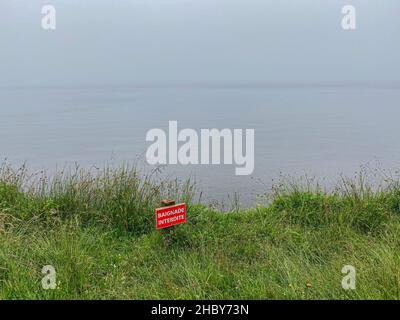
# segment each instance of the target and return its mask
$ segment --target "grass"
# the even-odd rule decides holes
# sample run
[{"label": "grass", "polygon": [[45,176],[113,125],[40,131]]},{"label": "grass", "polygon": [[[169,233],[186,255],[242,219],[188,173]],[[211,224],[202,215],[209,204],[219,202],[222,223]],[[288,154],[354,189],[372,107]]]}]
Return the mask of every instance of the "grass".
[{"label": "grass", "polygon": [[[135,168],[126,167],[93,171],[76,170],[67,173],[61,172],[49,179],[45,174],[30,177],[24,167],[16,171],[4,164],[0,173],[0,299],[400,299],[400,187],[395,179],[387,179],[384,187],[372,189],[364,180],[343,180],[340,187],[329,193],[315,186],[286,182],[273,191],[268,205],[243,210],[237,208],[231,212],[224,213],[193,201],[194,187],[190,182],[161,181],[152,174],[143,177]],[[188,202],[188,222],[160,232],[154,229],[154,209],[165,196]],[[353,265],[356,269],[356,290],[344,290],[341,285],[343,265]],[[41,272],[44,265],[55,266],[57,289],[44,290],[40,282],[44,276]]]}]

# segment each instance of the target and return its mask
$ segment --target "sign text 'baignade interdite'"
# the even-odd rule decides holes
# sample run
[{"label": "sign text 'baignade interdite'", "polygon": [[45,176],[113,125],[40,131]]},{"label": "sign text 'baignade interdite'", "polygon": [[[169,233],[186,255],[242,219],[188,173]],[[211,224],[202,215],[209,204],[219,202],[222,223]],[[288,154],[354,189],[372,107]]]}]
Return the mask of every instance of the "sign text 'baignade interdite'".
[{"label": "sign text 'baignade interdite'", "polygon": [[186,203],[181,203],[183,204],[179,204],[160,208],[156,209],[156,229],[160,229],[187,222],[186,221]]}]

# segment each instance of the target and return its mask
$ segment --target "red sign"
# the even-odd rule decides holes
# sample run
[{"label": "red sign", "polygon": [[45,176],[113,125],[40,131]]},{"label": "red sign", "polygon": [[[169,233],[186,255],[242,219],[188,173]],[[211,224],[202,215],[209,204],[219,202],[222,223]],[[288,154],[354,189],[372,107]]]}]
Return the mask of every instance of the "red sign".
[{"label": "red sign", "polygon": [[160,229],[187,222],[186,221],[186,205],[187,204],[184,203],[175,205],[172,206],[164,207],[156,209],[156,229]]}]

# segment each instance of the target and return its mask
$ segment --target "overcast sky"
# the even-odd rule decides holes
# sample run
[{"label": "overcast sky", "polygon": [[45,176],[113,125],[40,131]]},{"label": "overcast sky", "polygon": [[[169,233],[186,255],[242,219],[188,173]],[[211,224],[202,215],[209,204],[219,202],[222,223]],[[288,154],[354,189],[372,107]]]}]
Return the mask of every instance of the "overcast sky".
[{"label": "overcast sky", "polygon": [[[235,0],[108,0],[0,0],[0,85],[71,85],[94,84],[100,85],[203,84],[293,83],[334,84],[362,83],[398,85],[400,81],[400,0]],[[53,4],[57,11],[57,30],[47,32],[41,28],[41,9],[43,4]],[[353,4],[357,10],[357,31],[344,31],[341,27],[341,7],[346,4]]]}]

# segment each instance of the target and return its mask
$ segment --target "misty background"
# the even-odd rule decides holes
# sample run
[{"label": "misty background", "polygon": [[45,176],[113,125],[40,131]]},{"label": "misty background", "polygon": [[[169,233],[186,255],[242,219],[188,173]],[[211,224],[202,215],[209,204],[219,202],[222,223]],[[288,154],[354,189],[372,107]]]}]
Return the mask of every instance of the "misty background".
[{"label": "misty background", "polygon": [[[400,43],[399,39],[400,21],[400,2],[396,0],[350,0],[346,1],[334,0],[201,0],[131,0],[121,1],[99,0],[46,0],[1,0],[0,5],[0,86],[23,85],[176,85],[239,84],[322,84],[348,84],[352,83],[394,85],[400,85]],[[41,7],[46,4],[53,4],[57,11],[57,30],[47,32],[41,28]],[[341,27],[341,8],[347,4],[355,5],[357,12],[357,31],[344,31]]]},{"label": "misty background", "polygon": [[[399,127],[400,75],[400,2],[396,0],[268,0],[67,0],[0,0],[0,152],[0,158],[17,167],[25,162],[32,171],[44,169],[48,171],[72,167],[77,163],[86,168],[102,167],[111,161],[116,165],[141,161],[149,144],[145,140],[147,131],[153,128],[167,129],[169,120],[178,120],[178,129],[227,128],[255,129],[255,170],[251,176],[234,176],[235,165],[177,165],[164,168],[167,175],[184,179],[190,176],[196,179],[207,200],[223,201],[237,192],[243,204],[253,205],[255,197],[268,191],[282,174],[297,177],[307,174],[322,179],[321,185],[332,188],[342,174],[351,176],[364,165],[375,167],[376,162],[385,169],[398,168],[400,160]],[[42,5],[52,4],[56,9],[57,29],[49,31],[41,29]],[[355,5],[357,16],[357,30],[347,31],[342,29],[342,6]]]}]

